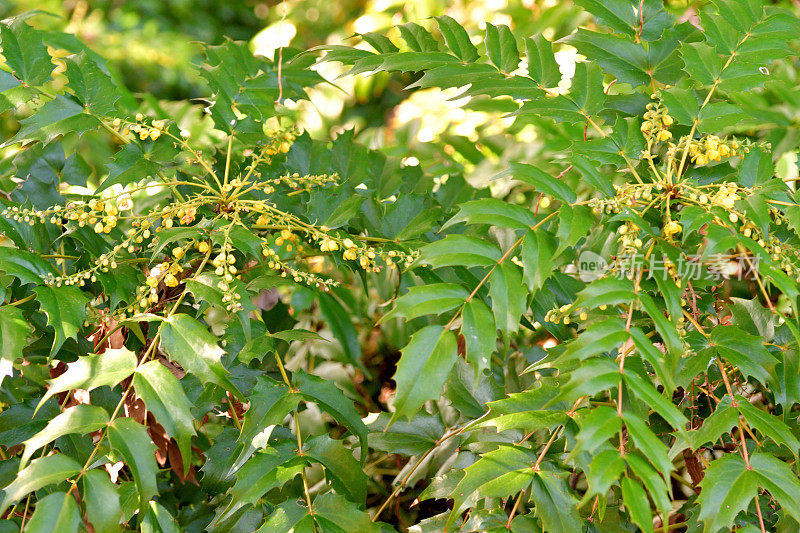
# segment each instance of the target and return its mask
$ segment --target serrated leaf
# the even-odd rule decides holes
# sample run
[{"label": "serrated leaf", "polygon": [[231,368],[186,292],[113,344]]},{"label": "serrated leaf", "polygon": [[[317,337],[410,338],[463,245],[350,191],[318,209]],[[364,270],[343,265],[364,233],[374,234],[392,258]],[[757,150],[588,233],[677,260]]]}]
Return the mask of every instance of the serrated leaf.
[{"label": "serrated leaf", "polygon": [[576,201],[577,197],[575,192],[571,190],[567,184],[534,166],[528,164],[511,162],[510,169],[500,175],[508,174],[519,180],[533,185],[538,191],[549,195],[568,203],[572,203]]},{"label": "serrated leaf", "polygon": [[53,327],[55,334],[50,353],[51,357],[56,353],[67,339],[76,338],[86,316],[86,306],[89,300],[89,296],[75,287],[38,286],[35,290],[41,311],[46,314],[49,326]]},{"label": "serrated leaf", "polygon": [[561,79],[561,73],[557,62],[556,62],[551,43],[544,38],[540,33],[532,37],[525,40],[527,61],[528,63],[527,67],[530,78],[537,82],[542,87],[549,88],[557,86]]},{"label": "serrated leaf", "polygon": [[561,254],[564,250],[577,244],[589,231],[592,226],[593,222],[590,209],[585,206],[579,205],[573,206],[564,204],[559,210],[559,223],[557,233],[557,237],[559,244],[554,254],[554,258]]},{"label": "serrated leaf", "polygon": [[586,476],[587,481],[589,486],[585,494],[583,499],[586,500],[596,495],[605,495],[611,486],[618,483],[626,467],[625,460],[616,449],[606,449],[593,456],[589,471]]},{"label": "serrated leaf", "polygon": [[769,383],[778,360],[763,346],[761,338],[748,334],[736,326],[717,326],[711,332],[710,341],[720,355],[738,367],[745,376],[754,377],[762,383]]},{"label": "serrated leaf", "polygon": [[58,393],[80,388],[90,391],[101,386],[114,386],[131,375],[135,369],[137,362],[136,355],[125,347],[118,349],[108,349],[101,354],[97,354],[80,357],[74,362],[68,364],[66,372],[51,380],[49,388],[38,405],[37,409],[41,407],[48,399]]},{"label": "serrated leaf", "polygon": [[79,404],[64,410],[62,413],[49,420],[45,428],[32,437],[23,442],[25,448],[20,460],[20,469],[24,468],[34,452],[43,446],[64,435],[72,433],[86,434],[104,428],[109,418],[107,411],[100,407],[83,404]]},{"label": "serrated leaf", "polygon": [[86,110],[95,115],[104,115],[114,110],[116,101],[121,97],[121,93],[111,78],[99,68],[97,64],[83,51],[64,60],[66,65],[65,75],[69,81],[69,87]]},{"label": "serrated leaf", "polygon": [[380,319],[379,324],[393,318],[401,317],[409,320],[431,314],[439,315],[464,303],[469,294],[466,289],[458,285],[446,283],[435,283],[410,288],[408,292],[395,300],[395,307]]},{"label": "serrated leaf", "polygon": [[443,239],[431,243],[421,248],[419,257],[414,263],[422,265],[428,265],[435,269],[447,266],[463,266],[467,267],[484,266],[491,266],[497,263],[502,254],[497,246],[478,238],[455,234],[456,235],[448,235]]},{"label": "serrated leaf", "polygon": [[[410,341],[403,350],[393,378],[397,385],[397,391],[393,404],[395,410],[391,421],[402,417],[411,418],[426,401],[438,398],[456,358],[456,340],[453,334],[440,326],[428,326],[413,334]],[[418,378],[425,375],[425,379]]]},{"label": "serrated leaf", "polygon": [[10,484],[3,488],[3,498],[0,504],[0,514],[4,513],[9,506],[17,502],[27,494],[49,485],[60,482],[81,471],[81,465],[71,458],[59,453],[33,460],[28,466],[17,474],[15,479]]},{"label": "serrated leaf", "polygon": [[458,57],[463,61],[470,62],[477,60],[479,56],[476,48],[472,43],[466,30],[452,18],[446,15],[435,17],[438,23],[439,29],[443,36],[448,47]]},{"label": "serrated leaf", "polygon": [[332,439],[326,435],[321,435],[308,440],[304,446],[304,452],[311,458],[325,467],[326,473],[334,488],[341,494],[360,506],[365,503],[368,483],[368,478],[361,468],[358,461],[353,457],[352,452],[343,445],[341,441]]},{"label": "serrated leaf", "polygon": [[536,223],[536,218],[530,210],[493,198],[485,198],[460,204],[458,213],[449,220],[442,226],[442,230],[446,229],[453,225],[463,222],[469,225],[477,225],[481,224],[518,229],[528,228]]},{"label": "serrated leaf", "polygon": [[582,521],[577,508],[578,501],[570,492],[568,486],[563,477],[547,471],[542,471],[535,476],[531,485],[531,499],[535,504],[535,513],[541,518],[544,531],[579,531],[582,527]]},{"label": "serrated leaf", "polygon": [[176,377],[160,361],[150,361],[139,366],[136,370],[133,377],[133,386],[136,393],[144,402],[147,410],[151,412],[169,437],[175,438],[183,460],[184,472],[188,472],[191,459],[191,438],[195,435],[194,418],[191,414],[192,405]]},{"label": "serrated leaf", "polygon": [[653,532],[653,527],[652,517],[648,501],[647,496],[641,485],[626,476],[621,483],[622,499],[631,517],[631,521],[637,524],[645,532]]},{"label": "serrated leaf", "polygon": [[496,26],[490,23],[486,23],[486,31],[485,44],[487,54],[494,65],[501,71],[507,73],[511,73],[517,69],[520,60],[519,53],[514,36],[508,26],[504,25],[500,25]]},{"label": "serrated leaf", "polygon": [[741,415],[754,427],[760,432],[771,439],[778,444],[785,445],[796,457],[800,446],[800,442],[792,433],[790,427],[779,418],[754,406],[744,397],[737,395],[735,397],[736,407]]},{"label": "serrated leaf", "polygon": [[181,529],[177,522],[167,510],[156,501],[150,501],[141,528],[142,533],[180,533]]},{"label": "serrated leaf", "polygon": [[507,496],[525,489],[532,481],[535,474],[530,467],[536,462],[537,457],[533,450],[517,446],[507,445],[483,454],[477,462],[465,469],[465,475],[459,482],[452,494],[454,501],[453,508],[448,520],[448,524],[453,524],[463,510],[468,499],[476,491],[491,484],[490,490],[482,490],[482,494],[487,495],[491,492],[496,496],[503,494]]},{"label": "serrated leaf", "polygon": [[110,532],[119,530],[122,517],[122,509],[120,505],[117,486],[111,482],[108,474],[100,469],[93,469],[86,472],[82,478],[84,499],[86,503],[87,520],[93,525],[96,531]]},{"label": "serrated leaf", "polygon": [[705,471],[704,477],[700,484],[702,490],[697,500],[700,505],[699,519],[705,522],[705,530],[710,532],[725,528],[729,528],[740,511],[745,510],[757,493],[758,487],[758,476],[754,471],[747,469],[743,459],[737,454],[726,454],[720,458],[713,461]]},{"label": "serrated leaf", "polygon": [[[380,533],[384,524],[373,522],[369,514],[361,510],[352,502],[340,495],[330,492],[317,497],[313,502],[315,519],[321,531],[335,531],[334,527],[343,531],[357,531],[367,533]],[[303,531],[297,527],[294,531]]]},{"label": "serrated leaf", "polygon": [[655,389],[653,385],[643,379],[635,373],[629,371],[624,373],[624,380],[626,385],[631,388],[633,393],[641,400],[648,404],[651,408],[682,434],[686,434],[686,427],[688,420],[672,403]]},{"label": "serrated leaf", "polygon": [[521,257],[523,264],[523,274],[524,280],[531,292],[539,290],[553,273],[553,267],[554,261],[557,257],[555,251],[557,246],[556,241],[552,233],[542,229],[534,231],[527,231],[522,244]]},{"label": "serrated leaf", "polygon": [[[299,389],[299,395],[307,401],[315,402],[319,408],[328,413],[341,424],[349,429],[352,433],[358,437],[362,450],[367,450],[367,437],[368,431],[355,408],[352,400],[348,399],[341,390],[331,381],[307,373],[301,370],[297,370],[292,377],[293,384]],[[362,454],[362,459],[366,459],[366,454]]]},{"label": "serrated leaf", "polygon": [[18,17],[4,21],[0,26],[0,40],[2,41],[3,55],[16,78],[32,86],[41,85],[50,79],[50,73],[53,68],[47,49],[42,39],[42,32],[33,28],[25,22],[25,17]]},{"label": "serrated leaf", "polygon": [[491,354],[496,350],[496,328],[494,316],[488,306],[481,300],[474,298],[465,304],[462,313],[462,324],[461,333],[464,337],[465,345],[466,359],[474,367],[476,379],[489,366]]},{"label": "serrated leaf", "polygon": [[228,372],[222,364],[221,359],[224,352],[217,344],[216,338],[209,332],[205,326],[187,314],[176,314],[164,319],[161,331],[161,344],[171,359],[177,362],[188,372],[194,375],[203,382],[209,382],[220,386],[239,398],[243,397],[241,393],[228,377]]},{"label": "serrated leaf", "polygon": [[622,415],[627,429],[635,445],[642,453],[659,471],[665,480],[669,479],[670,474],[674,469],[673,462],[669,459],[667,447],[656,435],[650,428],[646,422],[639,417],[631,413],[627,412]]},{"label": "serrated leaf", "polygon": [[152,442],[144,426],[129,418],[125,417],[116,419],[108,427],[107,435],[111,446],[122,458],[132,473],[139,495],[139,510],[143,510],[153,496],[158,494],[156,479],[158,468],[154,454],[157,448]]},{"label": "serrated leaf", "polygon": [[74,497],[64,492],[55,492],[44,497],[37,501],[36,508],[29,522],[26,526],[26,531],[33,533],[64,533],[77,532],[81,521],[81,515]]},{"label": "serrated leaf", "polygon": [[98,119],[86,113],[81,106],[65,96],[57,95],[54,99],[47,102],[33,115],[20,121],[21,128],[12,138],[4,142],[0,147],[4,147],[21,142],[40,141],[46,145],[57,138],[69,133],[81,134],[88,130],[96,128],[100,123]]},{"label": "serrated leaf", "polygon": [[622,420],[617,414],[615,409],[607,406],[598,406],[592,409],[579,420],[580,430],[576,436],[577,445],[575,447],[573,453],[580,451],[592,454],[599,448],[606,444],[608,440],[617,434],[622,429]]},{"label": "serrated leaf", "polygon": [[[33,328],[25,319],[21,310],[14,306],[0,306],[0,358],[4,359],[12,363],[18,358],[22,356],[23,349],[27,344],[27,337],[32,332]],[[0,382],[2,382],[2,377],[0,377]]]},{"label": "serrated leaf", "polygon": [[492,311],[495,317],[495,322],[498,329],[506,334],[517,332],[519,327],[520,318],[527,308],[527,293],[522,287],[522,273],[519,267],[509,262],[502,262],[496,267],[489,278],[489,294],[492,304]]},{"label": "serrated leaf", "polygon": [[800,482],[790,466],[786,463],[771,455],[764,453],[754,453],[750,459],[750,466],[757,475],[759,484],[768,491],[780,505],[784,512],[791,516],[796,520],[800,522]]}]

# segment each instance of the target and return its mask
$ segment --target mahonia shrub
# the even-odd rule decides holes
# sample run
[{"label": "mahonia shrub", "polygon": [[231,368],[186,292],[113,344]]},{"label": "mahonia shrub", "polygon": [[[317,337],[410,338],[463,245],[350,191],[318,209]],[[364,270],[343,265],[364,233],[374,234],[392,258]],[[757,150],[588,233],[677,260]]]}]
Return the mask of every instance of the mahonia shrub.
[{"label": "mahonia shrub", "polygon": [[[509,181],[507,196],[460,203],[438,239],[421,248],[403,293],[383,320],[403,319],[414,325],[395,374],[397,393],[387,434],[425,433],[430,416],[452,409],[450,427],[424,451],[414,451],[391,496],[398,497],[419,479],[433,478],[416,498],[449,500],[450,510],[422,521],[419,531],[651,531],[794,530],[800,521],[798,465],[797,394],[799,213],[793,178],[775,176],[773,144],[792,151],[797,142],[786,137],[787,116],[776,110],[794,83],[798,56],[792,47],[800,22],[791,12],[755,1],[711,1],[689,22],[680,22],[657,1],[574,1],[595,16],[596,26],[580,29],[555,44],[540,36],[514,35],[507,26],[487,23],[483,37],[473,36],[449,16],[435,17],[441,40],[416,23],[397,27],[403,43],[363,34],[372,50],[329,47],[324,59],[350,65],[352,74],[377,71],[417,74],[412,87],[453,90],[476,109],[495,111],[512,120],[510,135],[534,126],[541,144],[526,160],[507,149],[497,179]],[[567,44],[583,56],[566,84],[554,53]],[[428,154],[430,164],[445,165],[446,157]]]},{"label": "mahonia shrub", "polygon": [[[8,530],[285,531],[648,531],[795,530],[800,527],[798,464],[800,215],[793,178],[776,171],[774,160],[795,148],[798,17],[760,0],[714,0],[686,22],[654,0],[575,0],[594,20],[557,43],[489,23],[476,34],[443,14],[428,28],[412,23],[360,36],[368,46],[324,46],[321,61],[344,63],[352,74],[391,72],[414,79],[408,89],[457,89],[466,106],[502,116],[508,139],[535,130],[536,149],[501,152],[495,195],[464,180],[467,166],[452,145],[387,148],[413,156],[435,175],[359,146],[348,132],[331,142],[310,139],[280,102],[307,98],[305,89],[321,82],[310,55],[283,48],[272,60],[252,55],[244,42],[207,46],[198,72],[210,90],[206,107],[163,102],[126,91],[97,54],[66,34],[35,29],[25,16],[1,22],[0,110],[19,120],[18,129],[3,143],[1,249],[0,524]],[[323,379],[309,346],[325,342],[317,325],[324,324],[337,346],[323,362],[340,369]],[[400,356],[375,366],[364,354],[377,335]],[[562,76],[555,53],[569,45],[582,54],[571,76]],[[391,398],[384,410],[364,392],[365,383]],[[370,308],[364,329],[361,307]]]}]

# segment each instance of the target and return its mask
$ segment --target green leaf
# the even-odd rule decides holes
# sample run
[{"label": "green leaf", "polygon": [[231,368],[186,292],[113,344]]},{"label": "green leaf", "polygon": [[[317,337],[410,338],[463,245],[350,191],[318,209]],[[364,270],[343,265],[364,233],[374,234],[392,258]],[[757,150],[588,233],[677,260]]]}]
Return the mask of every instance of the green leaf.
[{"label": "green leaf", "polygon": [[65,59],[66,69],[65,74],[69,81],[69,88],[73,90],[76,97],[87,111],[96,115],[104,115],[114,110],[116,101],[121,97],[121,93],[111,78],[99,68],[95,62],[89,57],[85,50],[78,54]]},{"label": "green leaf", "polygon": [[49,326],[53,327],[55,334],[53,344],[50,352],[51,356],[55,354],[67,339],[76,338],[86,316],[86,306],[89,300],[87,295],[75,287],[38,286],[35,290],[41,311],[47,315]]},{"label": "green leaf", "polygon": [[684,43],[681,48],[681,54],[685,65],[684,69],[693,80],[705,85],[712,85],[719,78],[724,66],[724,61],[717,54],[713,48],[706,44],[696,42],[694,43]]},{"label": "green leaf", "polygon": [[590,58],[600,64],[605,72],[614,76],[620,83],[629,83],[633,88],[651,83],[651,74],[655,69],[650,65],[647,50],[640,45],[623,36],[605,33],[600,33],[580,28],[563,40],[573,46],[583,55]]},{"label": "green leaf", "polygon": [[54,68],[45,45],[42,41],[42,32],[33,28],[25,22],[25,17],[16,17],[7,20],[0,24],[0,38],[2,42],[3,54],[7,63],[15,77],[28,85],[35,86],[43,84],[50,79],[50,73]]},{"label": "green leaf", "polygon": [[506,334],[518,331],[520,318],[527,308],[527,293],[522,287],[522,273],[519,267],[510,262],[503,262],[496,267],[489,278],[490,289],[489,294],[492,304],[492,309],[498,329]]},{"label": "green leaf", "polygon": [[536,223],[536,218],[530,210],[493,198],[485,198],[459,204],[459,212],[455,215],[442,226],[442,230],[446,229],[455,224],[463,222],[469,225],[474,224],[481,224],[518,229],[528,228]]},{"label": "green leaf", "polygon": [[532,165],[512,162],[509,170],[502,174],[511,174],[514,178],[532,185],[539,191],[571,204],[577,200],[576,193],[569,188],[563,181],[559,180],[547,173]]},{"label": "green leaf", "polygon": [[556,241],[552,233],[542,229],[534,231],[527,231],[522,244],[521,257],[523,264],[523,278],[528,287],[529,291],[533,292],[542,288],[545,282],[553,273],[554,261],[557,257],[555,251],[557,246]]},{"label": "green leaf", "polygon": [[[328,413],[341,424],[349,429],[354,435],[358,436],[362,450],[368,450],[367,437],[368,431],[355,408],[352,400],[348,399],[332,380],[327,380],[307,373],[301,370],[293,372],[292,382],[299,390],[299,395],[307,401],[315,402],[319,408]],[[366,452],[362,456],[362,460],[366,460]]]},{"label": "green leaf", "polygon": [[570,162],[581,174],[584,180],[601,192],[611,197],[616,194],[610,179],[607,175],[600,172],[595,164],[594,164],[586,158],[580,155],[575,155],[570,158]]},{"label": "green leaf", "polygon": [[592,454],[606,443],[622,429],[622,420],[617,414],[615,409],[607,406],[599,406],[590,410],[579,422],[580,430],[576,437],[577,444],[573,450],[573,454],[579,451]]},{"label": "green leaf", "polygon": [[519,53],[514,36],[508,26],[504,25],[496,26],[490,23],[486,23],[486,32],[485,43],[487,54],[494,65],[501,71],[507,73],[511,73],[517,69],[520,62]]},{"label": "green leaf", "polygon": [[692,449],[696,450],[705,444],[716,441],[720,435],[730,432],[731,428],[737,426],[739,422],[739,414],[736,408],[732,407],[731,398],[726,395],[722,399],[712,414],[703,420],[703,424],[699,429],[687,432]]},{"label": "green leaf", "polygon": [[754,453],[750,459],[750,466],[757,475],[760,485],[768,491],[779,504],[785,513],[800,521],[800,481],[789,465],[773,456],[765,453]]},{"label": "green leaf", "polygon": [[484,266],[491,266],[497,263],[502,254],[496,246],[482,239],[455,234],[456,235],[448,235],[443,239],[431,243],[421,248],[419,257],[414,264],[428,265],[435,269],[447,266],[463,266],[467,267]]},{"label": "green leaf", "polygon": [[674,469],[673,462],[669,459],[667,447],[665,445],[650,428],[647,423],[638,416],[628,412],[622,414],[626,427],[635,445],[642,453],[659,471],[666,481],[669,479],[670,474]]},{"label": "green leaf", "polygon": [[26,531],[33,533],[62,533],[77,532],[81,521],[81,515],[74,497],[64,492],[54,492],[37,501],[36,508],[29,522],[26,526]]},{"label": "green leaf", "polygon": [[[440,396],[442,388],[455,361],[457,344],[454,334],[440,326],[428,326],[413,334],[410,342],[402,351],[402,355],[397,365],[397,370],[393,377],[397,385],[397,391],[393,404],[395,410],[391,421],[401,417],[411,418],[426,401],[435,399]],[[419,377],[425,375],[425,380]]]},{"label": "green leaf", "polygon": [[258,529],[256,533],[315,533],[315,529],[313,520],[306,507],[299,504],[297,499],[291,499],[276,507],[275,511],[271,514],[261,528]]},{"label": "green leaf", "polygon": [[188,372],[194,375],[203,382],[210,382],[220,386],[239,398],[243,397],[241,393],[228,377],[228,372],[222,364],[221,359],[224,352],[217,344],[216,338],[209,332],[205,326],[187,314],[176,314],[164,319],[161,331],[161,342],[163,347],[172,360],[176,361]]},{"label": "green leaf", "polygon": [[[239,509],[246,505],[256,505],[261,497],[270,490],[280,487],[300,473],[307,464],[305,459],[297,456],[297,449],[289,442],[285,441],[274,446],[268,446],[263,450],[257,453],[246,462],[236,474],[237,479],[235,484],[229,491],[231,500],[215,519],[213,524],[219,524],[225,521]],[[355,467],[360,471],[360,467]]]},{"label": "green leaf", "polygon": [[583,499],[587,500],[593,496],[598,495],[605,495],[613,483],[614,484],[619,483],[622,474],[625,470],[626,466],[625,460],[616,449],[606,449],[593,456],[590,469],[586,477],[589,485]]},{"label": "green leaf", "polygon": [[398,26],[402,37],[411,49],[417,52],[437,52],[439,49],[438,43],[429,32],[415,23],[411,22]]},{"label": "green leaf", "polygon": [[[314,516],[320,531],[355,531],[367,533],[379,533],[383,530],[381,524],[373,522],[370,515],[358,509],[355,504],[343,496],[332,493],[327,493],[317,497],[313,502]],[[297,528],[293,531],[299,532],[303,529]]]},{"label": "green leaf", "polygon": [[684,89],[673,87],[662,91],[662,100],[668,111],[668,114],[673,117],[676,123],[686,125],[691,125],[699,114],[700,108],[698,100],[690,89]]},{"label": "green leaf", "polygon": [[559,359],[564,361],[575,360],[582,361],[588,358],[617,348],[629,338],[630,334],[625,328],[625,323],[618,318],[609,318],[592,324],[576,338],[565,345]]},{"label": "green leaf", "polygon": [[745,376],[750,376],[758,380],[762,383],[769,383],[774,372],[777,361],[773,355],[763,346],[761,338],[746,333],[736,326],[717,326],[711,331],[710,344],[715,347],[719,355],[738,367]]},{"label": "green leaf", "polygon": [[686,432],[686,426],[689,422],[683,414],[666,398],[656,390],[654,386],[631,371],[627,371],[624,375],[624,379],[625,383],[639,399],[643,401],[677,430],[683,434]]},{"label": "green leaf", "polygon": [[26,468],[19,472],[13,482],[3,488],[3,498],[0,504],[0,516],[11,505],[17,502],[26,495],[49,485],[60,482],[80,472],[81,466],[74,460],[62,454],[55,454],[33,460]]},{"label": "green leaf", "polygon": [[577,509],[578,501],[571,493],[563,476],[547,471],[540,471],[534,477],[531,486],[531,499],[535,504],[535,513],[541,518],[543,529],[547,531],[580,531],[583,523]]},{"label": "green leaf", "polygon": [[117,486],[111,482],[108,474],[100,469],[93,469],[86,472],[82,478],[83,488],[83,496],[86,503],[87,520],[93,525],[96,531],[110,532],[118,530],[123,516],[122,509],[120,505]]},{"label": "green leaf", "polygon": [[183,460],[184,472],[188,472],[192,455],[191,448],[192,435],[195,435],[194,418],[191,414],[192,405],[177,379],[170,370],[159,361],[150,361],[139,366],[136,370],[133,377],[133,386],[136,393],[144,402],[147,410],[151,412],[169,437],[175,438]]},{"label": "green leaf", "polygon": [[754,427],[760,432],[771,439],[778,444],[785,445],[796,457],[800,448],[800,442],[793,434],[789,426],[776,416],[757,408],[753,405],[744,397],[738,395],[735,397],[736,407],[743,417]]},{"label": "green leaf", "polygon": [[125,347],[118,349],[108,349],[101,354],[91,355],[80,357],[74,362],[68,364],[66,372],[51,380],[49,388],[38,405],[37,410],[50,398],[56,394],[78,388],[90,391],[101,386],[114,386],[131,375],[135,369],[137,364],[136,355]]},{"label": "green leaf", "polygon": [[474,367],[476,379],[490,366],[490,358],[496,347],[496,328],[494,316],[488,306],[480,299],[474,298],[465,304],[462,313],[462,323],[461,334],[464,335],[466,359]]},{"label": "green leaf", "polygon": [[729,529],[739,512],[746,509],[757,493],[758,487],[758,474],[752,470],[747,469],[744,460],[737,454],[725,454],[721,458],[714,460],[706,470],[704,477],[700,484],[702,490],[696,501],[700,504],[699,519],[705,522],[705,530],[710,532],[722,529]]},{"label": "green leaf", "polygon": [[477,60],[479,56],[476,48],[472,43],[466,30],[452,18],[446,15],[435,17],[438,23],[439,29],[443,36],[447,45],[453,53],[463,61],[468,62],[472,62]]},{"label": "green leaf", "polygon": [[479,460],[465,469],[465,474],[453,491],[452,496],[454,500],[453,508],[448,521],[448,525],[454,523],[464,509],[465,504],[475,491],[481,490],[481,496],[493,496],[510,495],[525,489],[532,481],[535,475],[531,467],[535,463],[537,458],[534,451],[520,446],[504,445],[495,450],[482,454]]},{"label": "green leaf", "polygon": [[159,493],[156,482],[156,476],[158,469],[155,459],[156,446],[152,442],[144,426],[128,417],[115,419],[108,427],[108,437],[111,447],[121,456],[133,475],[139,495],[139,508],[141,512],[153,496]]},{"label": "green leaf", "polygon": [[0,358],[4,359],[12,363],[18,358],[22,356],[23,349],[27,344],[27,338],[33,330],[32,326],[25,319],[21,310],[14,306],[0,306]]},{"label": "green leaf", "polygon": [[178,525],[174,518],[162,505],[155,501],[150,501],[146,514],[142,523],[141,529],[142,533],[180,533],[182,530]]},{"label": "green leaf", "polygon": [[645,532],[650,532],[654,531],[652,517],[646,493],[640,484],[625,476],[621,483],[622,499],[631,517],[631,521],[637,524]]},{"label": "green leaf", "polygon": [[327,474],[335,490],[360,506],[365,504],[368,483],[369,479],[363,471],[357,460],[353,457],[352,452],[343,445],[341,441],[332,439],[326,435],[321,435],[308,440],[303,447],[306,455],[324,466]]},{"label": "green leaf", "polygon": [[542,87],[549,88],[558,86],[561,79],[561,74],[558,64],[555,59],[551,43],[545,39],[543,35],[539,34],[525,40],[527,61],[528,63],[527,67],[529,76]]},{"label": "green leaf", "polygon": [[391,318],[401,317],[409,320],[431,314],[439,315],[464,303],[469,294],[466,289],[458,285],[446,283],[435,283],[410,288],[408,292],[395,300],[395,307],[380,319],[379,324]]},{"label": "green leaf", "polygon": [[44,145],[68,133],[74,133],[81,134],[88,130],[96,128],[100,123],[98,119],[86,113],[81,106],[65,96],[57,95],[54,99],[47,102],[32,116],[20,121],[21,128],[12,138],[4,142],[0,147],[4,147],[20,142],[41,141]]},{"label": "green leaf", "polygon": [[345,361],[363,369],[361,346],[358,339],[358,335],[348,313],[335,297],[330,294],[318,292],[317,299],[322,316],[342,348]]},{"label": "green leaf", "polygon": [[559,224],[557,232],[557,237],[559,244],[554,254],[555,258],[568,248],[573,246],[588,233],[593,223],[593,219],[591,215],[591,210],[585,206],[579,205],[573,206],[564,204],[559,210]]},{"label": "green leaf", "polygon": [[[596,17],[600,23],[619,33],[630,36],[634,36],[639,32],[644,40],[652,41],[659,38],[665,28],[672,24],[672,17],[664,12],[662,3],[657,0],[646,0],[642,2],[627,0],[577,0],[574,2]],[[642,13],[638,12],[641,7]]]},{"label": "green leaf", "polygon": [[43,446],[62,436],[73,433],[86,434],[104,428],[109,418],[108,414],[103,408],[85,404],[80,404],[69,408],[48,421],[47,426],[31,438],[23,442],[25,448],[20,460],[20,469],[24,468],[34,452]]}]

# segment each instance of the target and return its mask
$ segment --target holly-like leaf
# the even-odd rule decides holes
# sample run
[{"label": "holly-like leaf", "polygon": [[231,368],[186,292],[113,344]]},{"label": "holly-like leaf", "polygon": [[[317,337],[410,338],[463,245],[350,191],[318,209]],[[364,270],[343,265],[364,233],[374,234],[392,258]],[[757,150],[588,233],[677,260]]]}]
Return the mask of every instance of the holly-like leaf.
[{"label": "holly-like leaf", "polygon": [[65,73],[69,81],[69,86],[74,92],[76,97],[85,110],[95,115],[104,115],[114,110],[116,101],[122,96],[110,76],[103,72],[89,55],[84,51],[65,60],[66,68]]},{"label": "holly-like leaf", "polygon": [[27,320],[25,320],[22,312],[19,308],[12,306],[0,306],[0,358],[12,363],[18,358],[22,356],[23,349],[27,344],[27,338],[33,329]]},{"label": "holly-like leaf", "polygon": [[430,314],[440,314],[452,309],[464,303],[469,294],[467,290],[460,286],[453,284],[440,283],[436,284],[428,284],[410,288],[408,292],[395,301],[395,307],[388,313],[381,318],[380,323],[393,318],[401,317],[409,320]]},{"label": "holly-like leaf", "polygon": [[699,518],[706,524],[706,531],[717,531],[723,528],[729,528],[740,511],[745,510],[757,493],[758,487],[758,476],[756,472],[747,468],[743,459],[737,454],[725,454],[724,456],[711,462],[710,466],[705,471],[704,477],[700,485],[702,491],[697,501],[700,505],[700,513]]},{"label": "holly-like leaf", "polygon": [[147,410],[151,412],[169,437],[175,438],[182,456],[184,472],[188,472],[191,459],[191,439],[195,434],[194,419],[191,413],[192,405],[175,376],[160,361],[150,361],[137,367],[133,377],[133,385],[137,395],[144,401]]},{"label": "holly-like leaf", "polygon": [[516,44],[516,40],[510,29],[505,25],[500,25],[496,26],[486,22],[486,34],[485,43],[487,54],[494,65],[501,71],[506,73],[510,73],[516,70],[519,64],[519,51]]},{"label": "holly-like leaf", "polygon": [[81,517],[78,505],[73,497],[64,492],[54,492],[37,501],[36,508],[29,522],[26,526],[26,531],[34,533],[64,533],[77,532],[81,521]]},{"label": "holly-like leaf", "polygon": [[19,472],[11,483],[3,488],[3,497],[0,503],[0,514],[4,513],[6,509],[29,493],[52,484],[60,482],[81,471],[81,465],[71,458],[59,453],[33,460],[28,466]]},{"label": "holly-like leaf", "polygon": [[116,419],[108,427],[108,438],[111,446],[121,457],[132,473],[139,495],[139,510],[143,510],[152,497],[158,494],[156,476],[158,469],[154,454],[157,448],[152,442],[144,426],[129,418],[125,417]]},{"label": "holly-like leaf", "polygon": [[462,326],[461,333],[464,337],[465,343],[466,358],[474,368],[476,379],[489,365],[489,360],[496,347],[496,328],[494,316],[488,306],[481,300],[475,298],[465,303],[462,313]]},{"label": "holly-like leaf", "polygon": [[161,332],[161,343],[171,359],[177,362],[188,372],[192,373],[204,382],[210,382],[220,386],[227,390],[237,397],[242,398],[242,394],[231,381],[226,370],[221,361],[224,352],[217,344],[217,340],[208,330],[205,326],[187,314],[176,314],[164,320]]},{"label": "holly-like leaf", "polygon": [[490,289],[489,293],[492,303],[492,309],[498,329],[506,334],[518,331],[520,318],[527,308],[526,293],[522,287],[522,272],[519,267],[509,262],[503,262],[496,267],[489,278]]},{"label": "holly-like leaf", "polygon": [[0,41],[2,41],[3,55],[16,78],[28,85],[36,86],[41,85],[50,79],[50,73],[53,68],[46,46],[43,42],[42,32],[33,28],[25,22],[25,17],[17,17],[4,21],[0,26]]},{"label": "holly-like leaf", "polygon": [[[456,340],[453,334],[440,326],[428,326],[414,333],[409,343],[402,351],[402,356],[397,366],[397,370],[393,378],[397,385],[397,391],[393,404],[395,410],[391,421],[402,417],[411,418],[426,401],[438,398],[456,357]],[[426,379],[418,379],[423,375]]]},{"label": "holly-like leaf", "polygon": [[86,308],[89,298],[86,294],[75,287],[58,287],[45,285],[37,287],[35,290],[41,310],[47,315],[48,323],[54,330],[55,334],[52,347],[50,351],[51,356],[56,354],[66,340],[76,337],[86,316]]},{"label": "holly-like leaf", "polygon": [[446,15],[435,17],[438,23],[439,29],[443,36],[448,47],[458,57],[465,62],[472,62],[478,59],[479,56],[476,48],[472,43],[466,30],[452,18]]},{"label": "holly-like leaf", "polygon": [[109,419],[108,413],[103,408],[85,404],[80,404],[69,408],[50,420],[44,429],[23,443],[25,448],[20,461],[20,468],[24,468],[34,452],[43,446],[62,436],[73,433],[86,434],[104,428]]},{"label": "holly-like leaf", "polygon": [[86,472],[82,478],[84,498],[86,502],[87,518],[97,531],[118,531],[123,515],[119,500],[118,486],[111,482],[107,472],[96,468]]},{"label": "holly-like leaf", "polygon": [[51,380],[47,391],[38,405],[37,409],[41,407],[48,399],[58,393],[80,388],[90,391],[101,386],[114,386],[131,375],[135,369],[137,363],[136,354],[125,348],[109,349],[102,353],[80,357],[74,362],[68,364],[66,372]]}]

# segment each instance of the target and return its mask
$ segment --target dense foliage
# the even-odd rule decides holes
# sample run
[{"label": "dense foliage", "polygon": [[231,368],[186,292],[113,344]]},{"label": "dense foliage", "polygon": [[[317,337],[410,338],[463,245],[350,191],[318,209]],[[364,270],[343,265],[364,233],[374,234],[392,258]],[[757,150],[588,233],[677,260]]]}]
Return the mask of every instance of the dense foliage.
[{"label": "dense foliage", "polygon": [[[646,531],[795,530],[800,527],[800,481],[798,477],[800,378],[800,206],[796,192],[799,101],[796,43],[800,20],[791,10],[756,0],[719,0],[686,9],[651,0],[575,0],[591,17],[575,32],[557,8],[511,17],[515,27],[488,21],[480,32],[446,15],[359,35],[358,45],[324,44],[304,53],[284,47],[268,58],[253,54],[247,43],[210,36],[188,90],[207,90],[203,104],[131,92],[102,55],[31,13],[1,22],[0,112],[5,119],[0,254],[0,531],[180,531]],[[326,82],[318,72],[344,65],[351,76],[400,81],[425,99],[443,95],[476,119],[472,133],[444,127],[418,136],[407,124],[387,139],[346,131],[332,140],[304,132],[299,104]]]}]

